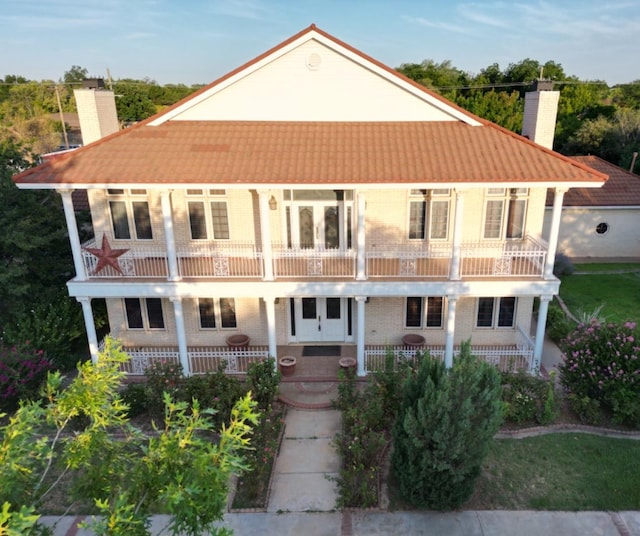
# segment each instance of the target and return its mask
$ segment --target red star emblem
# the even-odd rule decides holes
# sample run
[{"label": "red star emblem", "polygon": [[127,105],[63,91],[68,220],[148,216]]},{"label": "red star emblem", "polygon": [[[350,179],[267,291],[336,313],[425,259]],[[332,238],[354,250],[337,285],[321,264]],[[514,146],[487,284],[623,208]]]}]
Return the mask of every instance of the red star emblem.
[{"label": "red star emblem", "polygon": [[98,263],[92,273],[93,276],[106,267],[110,266],[123,275],[124,275],[119,265],[118,258],[129,250],[127,249],[112,249],[105,235],[103,235],[101,248],[91,248],[85,247],[84,249],[95,256],[98,260]]}]

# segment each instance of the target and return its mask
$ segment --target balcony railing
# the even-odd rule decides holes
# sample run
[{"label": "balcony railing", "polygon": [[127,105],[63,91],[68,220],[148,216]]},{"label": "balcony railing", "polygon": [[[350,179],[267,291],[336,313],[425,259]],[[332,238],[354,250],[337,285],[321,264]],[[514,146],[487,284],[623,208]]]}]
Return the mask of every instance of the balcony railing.
[{"label": "balcony railing", "polygon": [[274,277],[279,278],[301,278],[318,277],[353,278],[355,274],[356,255],[354,250],[346,250],[317,248],[289,248],[281,244],[275,244],[273,250]]},{"label": "balcony railing", "polygon": [[[462,243],[460,250],[460,278],[479,277],[542,277],[548,248],[544,241],[527,236],[523,239],[515,241],[483,241]],[[218,241],[205,244],[180,244],[177,249],[178,275],[183,278],[210,278],[231,279],[235,278],[262,279],[264,272],[264,254],[256,244],[246,242]],[[367,247],[365,254],[366,277],[370,279],[383,278],[411,279],[416,278],[447,279],[450,275],[453,250],[451,243],[411,243],[377,244]],[[289,248],[282,244],[273,244],[272,249],[273,274],[276,279],[319,278],[354,278],[356,274],[356,249]],[[139,278],[168,278],[168,263],[166,250],[147,246],[135,246],[117,258],[119,270],[108,265],[96,273],[98,258],[83,249],[82,254],[87,277],[108,278],[124,277]],[[96,247],[95,241],[91,240],[84,247]]]}]

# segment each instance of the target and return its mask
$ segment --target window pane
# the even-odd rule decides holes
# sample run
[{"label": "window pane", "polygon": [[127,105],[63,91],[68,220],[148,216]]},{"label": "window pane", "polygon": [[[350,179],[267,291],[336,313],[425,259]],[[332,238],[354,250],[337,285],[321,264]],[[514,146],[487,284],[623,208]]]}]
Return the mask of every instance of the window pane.
[{"label": "window pane", "polygon": [[433,239],[447,239],[449,201],[433,201],[431,204],[431,222],[430,237]]},{"label": "window pane", "polygon": [[224,328],[233,328],[237,327],[236,315],[235,308],[235,302],[233,298],[220,298],[221,326]]},{"label": "window pane", "polygon": [[192,202],[188,203],[189,217],[191,236],[192,239],[206,239],[207,237],[204,203],[202,202]]},{"label": "window pane", "polygon": [[212,222],[214,237],[216,239],[230,239],[229,231],[229,227],[226,202],[212,202],[211,205]]},{"label": "window pane", "polygon": [[137,239],[153,239],[148,202],[133,202],[132,204],[133,208],[134,220]]},{"label": "window pane", "polygon": [[148,320],[150,329],[164,329],[164,323],[162,305],[162,300],[159,298],[147,298],[146,303]]},{"label": "window pane", "polygon": [[124,201],[110,201],[109,205],[110,205],[112,220],[114,235],[115,239],[130,239],[130,231],[127,216],[126,205]]},{"label": "window pane", "polygon": [[145,189],[131,189],[130,193],[132,194],[130,195],[147,195],[147,190]]},{"label": "window pane", "polygon": [[498,317],[498,327],[513,327],[515,318],[515,309],[516,297],[502,297],[500,301]]},{"label": "window pane", "polygon": [[143,329],[143,324],[141,306],[139,298],[124,298],[127,321],[128,329]]},{"label": "window pane", "polygon": [[122,189],[108,189],[107,191],[109,195],[120,195],[124,194],[124,190]]},{"label": "window pane", "polygon": [[427,300],[427,304],[426,327],[443,327],[443,301],[444,301],[442,297],[429,297]]},{"label": "window pane", "polygon": [[347,207],[347,223],[346,221],[347,229],[346,228],[347,236],[347,249],[352,249],[353,246],[352,241],[352,209],[351,207]]},{"label": "window pane", "polygon": [[326,298],[326,319],[341,319],[341,298]]},{"label": "window pane", "polygon": [[503,207],[503,200],[491,200],[487,201],[484,231],[484,238],[489,239],[499,239],[501,234],[502,215]]},{"label": "window pane", "polygon": [[315,319],[317,316],[316,298],[302,298],[302,319]]},{"label": "window pane", "polygon": [[324,245],[326,249],[337,249],[340,245],[339,241],[340,235],[339,206],[329,206],[324,208]]},{"label": "window pane", "polygon": [[210,328],[216,328],[214,305],[214,300],[211,298],[199,298],[198,303],[199,303],[199,307],[200,327],[205,329]]},{"label": "window pane", "polygon": [[422,201],[417,202],[410,202],[409,239],[424,239],[425,235],[425,222],[426,202]]},{"label": "window pane", "polygon": [[407,297],[406,308],[406,320],[405,327],[421,327],[422,311],[422,297]]},{"label": "window pane", "polygon": [[506,238],[522,238],[523,236],[526,202],[525,200],[517,200],[511,199],[509,202],[509,206],[507,218],[507,225]]},{"label": "window pane", "polygon": [[492,327],[493,316],[494,298],[479,298],[478,302],[477,327]]}]

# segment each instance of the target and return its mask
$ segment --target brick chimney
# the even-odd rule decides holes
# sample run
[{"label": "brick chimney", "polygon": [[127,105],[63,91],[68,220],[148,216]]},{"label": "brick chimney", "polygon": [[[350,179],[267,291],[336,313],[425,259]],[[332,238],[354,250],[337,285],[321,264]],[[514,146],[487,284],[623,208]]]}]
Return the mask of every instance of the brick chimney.
[{"label": "brick chimney", "polygon": [[120,127],[117,116],[114,91],[104,90],[104,81],[100,79],[88,79],[83,82],[83,88],[74,90],[83,142],[86,145],[115,132],[119,131]]},{"label": "brick chimney", "polygon": [[553,91],[553,82],[549,80],[539,80],[534,83],[534,90],[525,94],[525,102],[522,135],[542,146],[549,149],[553,149],[553,144],[560,91]]}]

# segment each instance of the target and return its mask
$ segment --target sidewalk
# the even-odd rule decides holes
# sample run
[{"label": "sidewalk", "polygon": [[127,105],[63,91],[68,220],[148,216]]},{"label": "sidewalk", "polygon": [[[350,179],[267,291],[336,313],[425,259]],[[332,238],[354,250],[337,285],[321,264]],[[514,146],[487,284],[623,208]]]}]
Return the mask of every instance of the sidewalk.
[{"label": "sidewalk", "polygon": [[[420,535],[453,536],[534,536],[556,535],[569,536],[640,536],[640,512],[554,512],[522,511],[468,511],[448,513],[409,512],[346,511],[344,512],[274,513],[257,513],[225,514],[222,526],[232,529],[237,536],[340,536],[376,536],[391,535],[414,536]],[[90,536],[90,532],[74,529],[74,517],[66,517],[57,526],[53,536]],[[151,529],[153,534],[158,535],[167,521],[167,516],[154,516]],[[44,517],[41,522],[50,526],[59,518]]]}]

